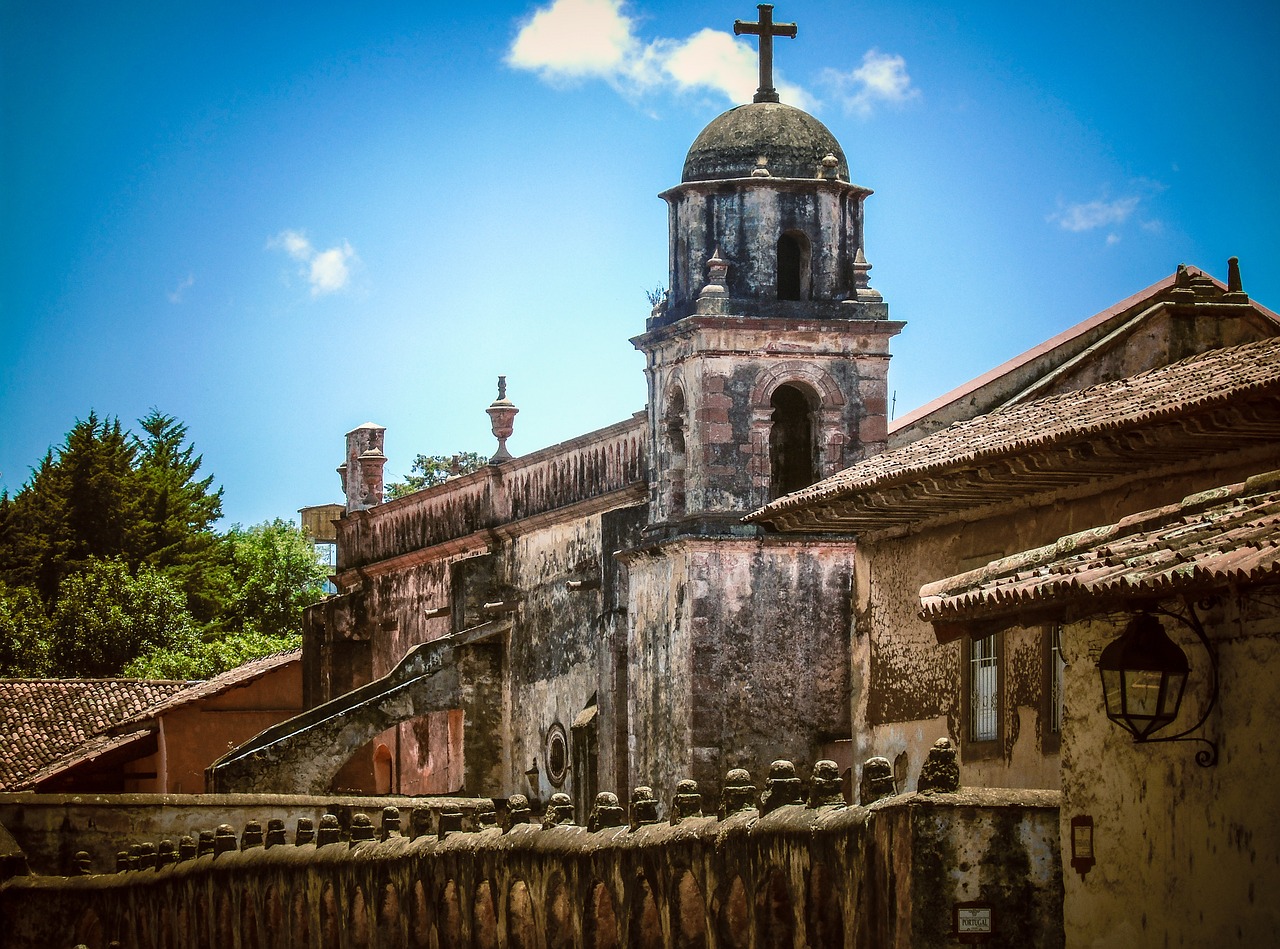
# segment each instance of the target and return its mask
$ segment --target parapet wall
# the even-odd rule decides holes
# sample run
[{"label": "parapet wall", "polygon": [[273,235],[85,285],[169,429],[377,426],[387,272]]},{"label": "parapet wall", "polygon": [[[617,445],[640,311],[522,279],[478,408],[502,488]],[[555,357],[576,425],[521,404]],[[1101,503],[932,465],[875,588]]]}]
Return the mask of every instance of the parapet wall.
[{"label": "parapet wall", "polygon": [[[504,831],[493,825],[478,832],[447,832],[463,822],[446,816],[438,833],[397,833],[395,816],[383,839],[337,840],[336,821],[321,823],[320,843],[264,845],[257,829],[237,841],[228,828],[219,829],[218,851],[156,868],[154,851],[126,872],[68,877],[17,877],[0,886],[0,914],[6,921],[5,946],[106,946],[113,939],[126,946],[309,947],[631,947],[853,947],[867,949],[952,947],[955,903],[976,901],[990,908],[994,929],[984,946],[1054,949],[1063,945],[1057,792],[1009,790],[964,790],[891,797],[863,806],[784,804],[763,815],[752,807],[720,819],[702,816],[597,829],[517,823]],[[381,837],[368,819],[352,823],[354,837]]]},{"label": "parapet wall", "polygon": [[363,511],[351,512],[338,523],[338,583],[343,587],[354,580],[356,567],[371,575],[398,565],[394,558],[424,559],[424,552],[480,532],[580,505],[604,505],[642,502],[647,498],[645,420],[642,412],[631,419],[498,465],[486,465],[474,472]]},{"label": "parapet wall", "polygon": [[42,875],[74,874],[76,853],[87,852],[91,869],[101,873],[114,870],[118,851],[137,841],[177,840],[226,823],[241,829],[248,821],[280,819],[292,828],[300,818],[308,818],[317,826],[325,813],[335,814],[344,828],[358,812],[377,818],[386,806],[422,808],[433,817],[429,827],[434,832],[439,811],[446,808],[470,815],[482,805],[492,805],[488,799],[452,798],[384,798],[333,795],[325,797],[262,794],[161,795],[155,794],[74,794],[0,793],[0,825],[7,829],[24,852],[31,872]]}]

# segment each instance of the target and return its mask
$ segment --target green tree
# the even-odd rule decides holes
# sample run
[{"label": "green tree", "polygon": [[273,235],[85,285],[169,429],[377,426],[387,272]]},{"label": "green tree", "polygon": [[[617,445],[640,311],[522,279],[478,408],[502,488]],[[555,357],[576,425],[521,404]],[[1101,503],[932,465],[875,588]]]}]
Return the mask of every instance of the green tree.
[{"label": "green tree", "polygon": [[54,600],[63,578],[95,558],[125,557],[134,567],[138,561],[135,534],[138,523],[134,444],[116,418],[99,419],[92,411],[86,419],[76,421],[56,455],[50,449],[29,480],[5,507],[0,533],[0,579],[14,586],[31,586],[38,590],[47,604]]},{"label": "green tree", "polygon": [[23,587],[11,588],[0,582],[0,677],[39,677],[48,675],[51,661],[51,648],[49,624],[42,601],[35,590]]},{"label": "green tree", "polygon": [[126,665],[124,672],[127,677],[149,679],[207,679],[247,662],[301,646],[301,635],[272,636],[253,631],[231,633],[221,637],[199,642],[188,648],[161,647],[149,650]]},{"label": "green tree", "polygon": [[477,471],[488,462],[488,458],[474,452],[463,452],[451,456],[439,455],[428,456],[421,454],[416,455],[409,473],[402,481],[389,484],[384,487],[385,497],[390,500],[442,483],[452,477]]},{"label": "green tree", "polygon": [[317,559],[315,550],[302,530],[291,523],[278,519],[248,528],[235,525],[225,535],[229,580],[226,604],[219,622],[224,630],[277,636],[301,634],[302,611],[322,596],[328,569]]},{"label": "green tree", "polygon": [[88,560],[80,570],[64,578],[51,618],[53,672],[60,676],[101,677],[119,675],[130,661],[147,650],[158,648],[195,649],[200,641],[195,624],[186,607],[186,599],[178,585],[158,571],[143,565],[134,574],[121,558]]},{"label": "green tree", "polygon": [[200,622],[209,622],[220,608],[218,589],[222,585],[223,557],[214,525],[222,514],[222,488],[212,490],[213,475],[196,479],[203,460],[187,440],[187,426],[153,408],[139,423],[146,437],[135,437],[136,473],[139,486],[137,546],[142,562],[165,573],[182,587],[193,615]]}]

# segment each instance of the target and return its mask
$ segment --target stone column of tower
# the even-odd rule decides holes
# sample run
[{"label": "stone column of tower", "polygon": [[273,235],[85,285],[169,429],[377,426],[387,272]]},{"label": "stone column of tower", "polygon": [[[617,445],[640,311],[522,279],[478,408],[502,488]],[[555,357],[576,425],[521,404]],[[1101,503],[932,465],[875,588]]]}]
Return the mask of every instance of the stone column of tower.
[{"label": "stone column of tower", "polygon": [[648,545],[620,555],[629,568],[628,683],[633,750],[630,765],[635,782],[668,786],[687,776],[716,787],[726,770],[791,757],[806,768],[850,736],[852,544],[759,535],[740,518],[768,501],[822,479],[884,448],[887,435],[887,373],[890,339],[903,329],[868,282],[862,204],[871,191],[851,182],[847,160],[836,138],[813,116],[780,102],[758,101],[725,112],[704,129],[687,153],[681,183],[662,194],[669,207],[669,292],[633,343],[647,358],[650,487]]}]

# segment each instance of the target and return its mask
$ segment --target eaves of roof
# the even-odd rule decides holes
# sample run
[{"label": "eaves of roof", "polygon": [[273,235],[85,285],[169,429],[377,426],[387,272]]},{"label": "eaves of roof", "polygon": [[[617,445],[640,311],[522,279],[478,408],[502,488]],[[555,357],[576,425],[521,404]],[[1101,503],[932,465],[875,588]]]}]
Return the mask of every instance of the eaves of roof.
[{"label": "eaves of roof", "polygon": [[1116,523],[1063,537],[1054,543],[996,560],[980,568],[924,585],[920,590],[921,618],[933,622],[941,642],[970,631],[1033,622],[1045,617],[1075,618],[1178,596],[1199,596],[1218,591],[1280,583],[1280,471],[1272,471],[1236,484],[1193,494],[1178,503],[1132,515]]},{"label": "eaves of roof", "polygon": [[771,503],[744,518],[776,530],[799,532],[867,532],[918,524],[929,519],[1064,488],[1255,445],[1280,444],[1280,337],[1217,350],[1133,376],[1019,405],[962,422],[866,460],[808,488]]}]

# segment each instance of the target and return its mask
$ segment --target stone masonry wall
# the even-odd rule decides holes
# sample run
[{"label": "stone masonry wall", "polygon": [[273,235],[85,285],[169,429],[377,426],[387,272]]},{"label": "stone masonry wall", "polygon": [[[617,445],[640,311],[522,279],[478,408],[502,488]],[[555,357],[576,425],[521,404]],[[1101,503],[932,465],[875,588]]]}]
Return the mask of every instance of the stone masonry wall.
[{"label": "stone masonry wall", "polygon": [[723,819],[690,815],[676,824],[645,818],[626,827],[538,826],[525,823],[473,832],[381,834],[367,821],[352,829],[355,840],[268,846],[220,832],[215,852],[155,868],[145,856],[126,872],[70,877],[16,877],[0,886],[5,946],[84,946],[105,949],[111,940],[137,947],[180,945],[226,949],[326,947],[643,947],[656,946],[757,949],[769,946],[939,949],[955,945],[952,910],[958,901],[981,901],[992,908],[996,929],[985,946],[1054,949],[1063,946],[1056,793],[975,790],[884,799],[869,806],[782,804],[763,816],[751,806]]}]

